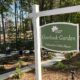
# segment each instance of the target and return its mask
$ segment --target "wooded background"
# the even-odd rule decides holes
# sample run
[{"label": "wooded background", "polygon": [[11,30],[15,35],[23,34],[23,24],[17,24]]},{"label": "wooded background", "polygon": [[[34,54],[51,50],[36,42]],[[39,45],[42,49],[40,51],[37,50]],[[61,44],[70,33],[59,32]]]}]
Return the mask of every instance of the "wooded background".
[{"label": "wooded background", "polygon": [[[65,7],[78,5],[80,4],[80,0],[0,0],[0,51],[4,53],[5,53],[6,47],[9,46],[15,49],[19,49],[17,48],[22,47],[28,45],[26,46],[31,47],[30,45],[34,46],[33,45],[33,28],[31,19],[28,19],[27,16],[28,16],[27,14],[32,12],[32,5],[34,4],[38,4],[40,8],[40,11],[48,10],[53,9]],[[80,13],[73,13],[69,14],[65,14],[53,16],[43,17],[40,18],[40,25],[41,25],[53,22],[67,22],[76,23],[80,24]],[[23,44],[27,43],[26,44],[26,45]]]}]

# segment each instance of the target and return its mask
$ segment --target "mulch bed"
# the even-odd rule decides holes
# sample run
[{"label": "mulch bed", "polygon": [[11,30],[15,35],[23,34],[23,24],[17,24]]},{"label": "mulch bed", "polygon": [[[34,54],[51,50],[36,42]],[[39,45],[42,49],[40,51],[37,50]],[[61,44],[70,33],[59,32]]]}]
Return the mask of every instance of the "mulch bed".
[{"label": "mulch bed", "polygon": [[20,57],[22,56],[15,55],[17,56],[13,56],[13,58],[11,57],[7,58],[0,63],[0,64],[4,66],[4,70],[0,71],[0,74],[3,74],[8,72],[13,71],[15,70],[17,65],[18,65],[18,61],[21,60],[22,60],[22,64],[21,68],[22,68],[29,65],[29,64],[33,64],[34,62],[34,56],[32,55],[27,55]]},{"label": "mulch bed", "polygon": [[[72,79],[71,73],[69,71],[55,70],[51,68],[46,68],[44,72],[42,74],[42,80],[72,80],[71,77]],[[15,79],[14,76],[6,79],[7,80],[35,80],[35,73],[32,71],[28,72],[27,72],[22,75],[21,79]],[[74,75],[74,80],[80,80],[80,70],[78,70]]]}]

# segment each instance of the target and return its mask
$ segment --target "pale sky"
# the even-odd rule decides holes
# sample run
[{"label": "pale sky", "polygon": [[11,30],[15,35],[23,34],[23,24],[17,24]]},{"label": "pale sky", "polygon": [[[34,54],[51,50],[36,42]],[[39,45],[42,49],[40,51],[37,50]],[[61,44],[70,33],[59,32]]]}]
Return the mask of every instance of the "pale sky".
[{"label": "pale sky", "polygon": [[[15,12],[14,5],[11,5],[11,9],[8,17],[7,15],[4,20],[4,21],[7,20],[13,20],[11,21],[15,22]],[[24,18],[26,18],[28,16],[28,12],[24,13],[26,12],[23,12]],[[1,24],[1,15],[0,17],[0,26]],[[20,10],[18,10],[18,13],[20,13]],[[20,21],[19,18],[18,21]],[[19,8],[18,7],[18,9],[19,9]]]}]

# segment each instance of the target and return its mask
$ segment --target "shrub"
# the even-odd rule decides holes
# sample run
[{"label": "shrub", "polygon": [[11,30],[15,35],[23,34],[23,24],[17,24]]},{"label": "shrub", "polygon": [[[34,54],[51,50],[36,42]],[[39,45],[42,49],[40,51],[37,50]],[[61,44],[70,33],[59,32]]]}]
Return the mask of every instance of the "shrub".
[{"label": "shrub", "polygon": [[35,73],[35,68],[32,68],[31,72]]},{"label": "shrub", "polygon": [[0,72],[2,72],[6,69],[5,68],[2,64],[0,67]]},{"label": "shrub", "polygon": [[22,60],[20,60],[19,59],[18,64],[16,68],[16,71],[14,72],[16,72],[14,77],[18,79],[20,79],[23,73],[22,74],[21,68],[22,64]]},{"label": "shrub", "polygon": [[21,67],[23,63],[24,62],[20,59],[18,62],[18,66]]},{"label": "shrub", "polygon": [[46,68],[42,66],[41,68],[43,73],[44,72],[46,71]]},{"label": "shrub", "polygon": [[22,74],[21,69],[18,67],[17,66],[15,76],[14,77],[18,79],[20,79]]},{"label": "shrub", "polygon": [[66,69],[68,67],[66,65],[61,62],[58,62],[53,65],[56,69]]},{"label": "shrub", "polygon": [[48,53],[48,58],[51,59],[53,58],[54,55],[55,57],[54,53]]},{"label": "shrub", "polygon": [[34,49],[34,41],[32,40],[27,40],[25,43],[25,47],[30,50],[33,49]]},{"label": "shrub", "polygon": [[73,53],[67,53],[66,55],[65,53],[65,58],[68,60],[72,58],[73,57]]},{"label": "shrub", "polygon": [[80,62],[79,61],[74,64],[79,68],[80,68]]}]

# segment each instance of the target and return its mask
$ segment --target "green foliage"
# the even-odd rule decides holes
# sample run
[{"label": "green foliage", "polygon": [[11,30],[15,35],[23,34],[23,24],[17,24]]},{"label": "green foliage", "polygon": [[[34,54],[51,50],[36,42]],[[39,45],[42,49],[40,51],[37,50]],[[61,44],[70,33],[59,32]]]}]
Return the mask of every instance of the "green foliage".
[{"label": "green foliage", "polygon": [[21,68],[23,61],[20,59],[18,62],[18,66],[17,67]]},{"label": "green foliage", "polygon": [[3,53],[4,49],[4,44],[0,44],[0,52]]},{"label": "green foliage", "polygon": [[27,40],[25,43],[26,48],[29,49],[33,49],[34,47],[34,41],[32,40]]},{"label": "green foliage", "polygon": [[32,67],[31,72],[35,73],[35,68],[33,68]]},{"label": "green foliage", "polygon": [[80,61],[79,61],[74,64],[79,68],[80,68]]},{"label": "green foliage", "polygon": [[66,65],[61,62],[58,62],[53,65],[56,69],[66,69],[68,67]]},{"label": "green foliage", "polygon": [[[22,36],[24,39],[27,37],[25,37],[26,35],[26,31],[31,29],[29,28],[31,27],[32,29],[32,23],[30,19],[28,21],[25,14],[23,13],[32,12],[32,6],[30,5],[37,3],[35,4],[39,4],[40,8],[40,11],[54,9],[52,8],[57,8],[69,6],[78,5],[80,4],[80,0],[5,0],[1,0],[0,2],[0,14],[2,13],[6,14],[7,12],[9,15],[13,15],[16,19],[15,20],[16,26],[15,24],[15,29],[11,26],[13,26],[11,22],[11,25],[9,27],[8,34],[8,38],[9,42],[13,43],[12,42],[12,41],[17,42],[17,47],[20,46],[20,47],[24,45],[24,44],[26,45],[27,45],[28,48],[28,49],[33,48],[34,44],[33,46],[33,42],[29,42],[31,43],[29,44],[28,45],[24,42],[17,40],[17,38],[21,38],[21,35],[25,34],[24,35],[24,37]],[[56,22],[60,21],[62,22],[66,22],[79,23],[80,25],[80,13],[72,13],[70,14],[65,14],[53,16],[43,17],[41,17],[40,22],[41,25],[47,23]],[[15,6],[15,1],[16,3],[16,7],[14,9],[16,10],[15,13],[13,11],[11,7],[12,2],[14,6]],[[20,20],[20,26],[18,26],[17,20]],[[6,31],[3,31],[3,33],[4,35]],[[5,14],[3,18],[6,17]],[[15,39],[13,40],[12,38],[14,37]],[[7,41],[6,39],[4,43]],[[1,3],[1,2],[2,1],[4,2]],[[14,46],[15,45],[11,46],[14,47]],[[16,13],[19,12],[18,14]],[[3,49],[2,47],[1,50]],[[51,57],[50,55],[49,57]],[[13,2],[14,1],[14,4]]]},{"label": "green foliage", "polygon": [[20,60],[19,59],[18,64],[16,68],[15,78],[16,78],[20,79],[22,74],[21,68],[22,62],[22,60]]},{"label": "green foliage", "polygon": [[21,70],[18,66],[16,69],[15,77],[19,79],[20,79],[20,78],[22,74]]},{"label": "green foliage", "polygon": [[66,55],[65,53],[65,58],[68,60],[72,58],[73,57],[73,53],[67,53]]},{"label": "green foliage", "polygon": [[12,0],[7,0],[3,1],[4,0],[0,1],[0,13],[9,11],[10,9],[10,5],[12,4]]},{"label": "green foliage", "polygon": [[42,66],[41,68],[43,73],[44,72],[47,70],[46,68]]},{"label": "green foliage", "polygon": [[17,48],[19,48],[23,47],[24,43],[22,39],[18,39],[16,44],[17,46]]},{"label": "green foliage", "polygon": [[48,52],[48,58],[51,59],[53,58],[54,55],[55,57],[54,53],[50,52],[49,54]]},{"label": "green foliage", "polygon": [[5,67],[1,65],[0,68],[0,72],[3,72],[5,69]]}]

